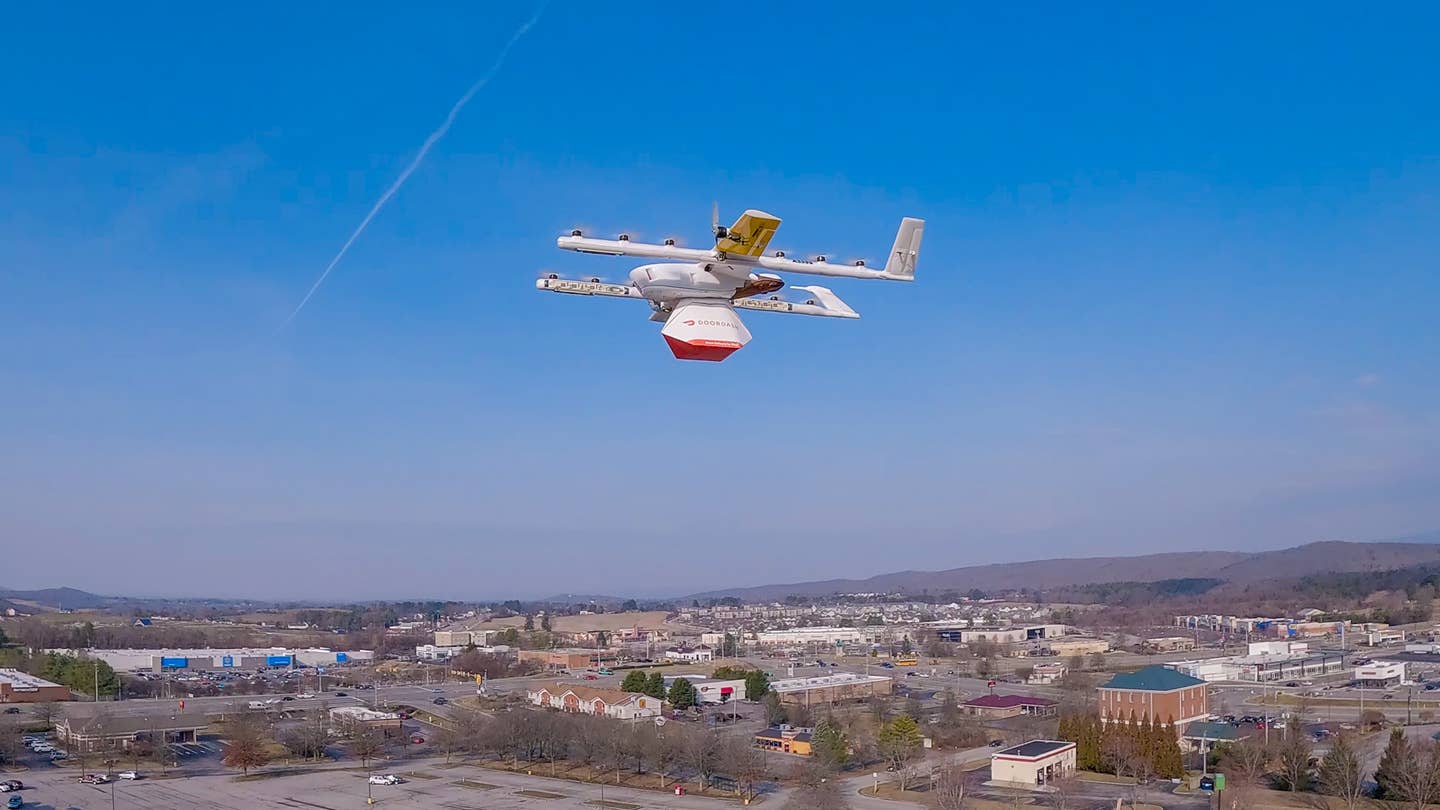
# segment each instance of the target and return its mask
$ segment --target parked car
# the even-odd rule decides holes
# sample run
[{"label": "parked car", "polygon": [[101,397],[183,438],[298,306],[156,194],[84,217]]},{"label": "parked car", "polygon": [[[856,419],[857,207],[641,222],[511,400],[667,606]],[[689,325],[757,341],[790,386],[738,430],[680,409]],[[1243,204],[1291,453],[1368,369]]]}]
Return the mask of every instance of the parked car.
[{"label": "parked car", "polygon": [[0,783],[0,792],[11,792],[21,790],[24,786],[16,780],[8,780]]},{"label": "parked car", "polygon": [[444,705],[448,703],[448,699],[444,697],[438,697],[433,699],[432,703],[436,705]]},{"label": "parked car", "polygon": [[22,807],[24,802],[22,796],[17,794],[9,797],[6,804],[7,810],[17,810]]},{"label": "parked car", "polygon": [[117,775],[120,780],[129,781],[134,781],[141,778],[137,772],[133,771],[124,771],[117,774]]},{"label": "parked car", "polygon": [[1203,791],[1213,791],[1215,786],[1213,777],[1207,775],[1202,777],[1199,783],[1199,789]]},{"label": "parked car", "polygon": [[425,738],[419,734],[415,734],[411,736],[410,740],[412,744],[422,744],[425,742]]},{"label": "parked car", "polygon": [[13,707],[6,707],[4,711],[5,714],[11,714],[11,715],[20,713],[20,708],[11,706]]},{"label": "parked car", "polygon": [[1004,741],[1001,739],[993,739],[989,742],[989,746],[996,748],[1004,746]]},{"label": "parked car", "polygon": [[376,785],[395,785],[399,784],[403,781],[397,776],[393,774],[376,774],[369,777],[369,784]]}]

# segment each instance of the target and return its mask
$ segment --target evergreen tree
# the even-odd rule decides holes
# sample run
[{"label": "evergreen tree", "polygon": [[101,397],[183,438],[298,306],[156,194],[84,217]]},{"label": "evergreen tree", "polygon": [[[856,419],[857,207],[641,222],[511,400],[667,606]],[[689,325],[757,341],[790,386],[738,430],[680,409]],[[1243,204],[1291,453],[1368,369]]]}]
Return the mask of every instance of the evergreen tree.
[{"label": "evergreen tree", "polygon": [[1401,727],[1392,728],[1391,734],[1374,776],[1377,785],[1376,798],[1387,799],[1397,797],[1400,793],[1397,788],[1405,771],[1417,767],[1412,751]]},{"label": "evergreen tree", "polygon": [[675,709],[682,710],[690,708],[696,705],[698,701],[698,693],[693,684],[687,678],[678,678],[672,684],[668,693],[668,700]]},{"label": "evergreen tree", "polygon": [[535,628],[533,615],[527,613],[524,618],[524,622],[523,629],[527,631],[533,631]]},{"label": "evergreen tree", "polygon": [[649,696],[662,700],[666,698],[667,691],[663,675],[658,671],[653,671],[648,674],[643,692]]},{"label": "evergreen tree", "polygon": [[622,682],[621,687],[622,691],[633,693],[645,693],[647,688],[647,677],[646,673],[640,670],[631,670],[625,677]]},{"label": "evergreen tree", "polygon": [[1155,724],[1153,762],[1156,775],[1163,778],[1175,778],[1184,775],[1183,759],[1175,729],[1173,717],[1166,724]]},{"label": "evergreen tree", "polygon": [[831,718],[827,716],[818,723],[812,736],[812,750],[817,758],[831,768],[839,770],[850,760],[850,743],[842,728]]},{"label": "evergreen tree", "polygon": [[744,676],[746,687],[746,699],[753,701],[762,700],[770,691],[770,676],[762,670],[752,670]]}]

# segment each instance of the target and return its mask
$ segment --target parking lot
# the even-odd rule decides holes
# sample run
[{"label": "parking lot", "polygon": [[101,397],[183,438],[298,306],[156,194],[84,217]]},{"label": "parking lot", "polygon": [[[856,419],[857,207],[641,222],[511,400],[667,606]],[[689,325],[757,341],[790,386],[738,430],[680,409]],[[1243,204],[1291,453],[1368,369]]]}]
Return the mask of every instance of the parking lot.
[{"label": "parking lot", "polygon": [[[155,810],[226,810],[275,805],[299,810],[340,810],[366,806],[368,794],[384,806],[404,808],[449,808],[453,810],[512,810],[516,808],[559,810],[602,807],[667,808],[674,810],[713,810],[734,803],[688,796],[545,779],[494,771],[469,765],[446,768],[442,760],[428,760],[421,763],[408,763],[397,773],[406,781],[397,785],[370,785],[361,769],[310,770],[289,775],[267,775],[243,779],[228,773],[174,779],[151,777],[132,782],[113,782],[102,785],[82,785],[73,773],[49,772],[26,778],[25,807],[46,810],[91,809],[109,805],[113,794],[115,808]],[[598,805],[603,790],[606,805]]]}]

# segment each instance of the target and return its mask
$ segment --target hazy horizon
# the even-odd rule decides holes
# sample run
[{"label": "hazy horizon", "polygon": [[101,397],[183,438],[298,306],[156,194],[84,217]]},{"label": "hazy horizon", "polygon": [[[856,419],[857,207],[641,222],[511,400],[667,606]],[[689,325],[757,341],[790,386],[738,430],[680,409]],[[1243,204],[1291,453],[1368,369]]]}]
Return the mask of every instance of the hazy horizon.
[{"label": "hazy horizon", "polygon": [[[1321,539],[1405,537],[1440,528],[1440,113],[1438,7],[1364,14],[1276,5],[1199,16],[1165,8],[1109,15],[1064,8],[932,8],[924,26],[886,6],[770,7],[760,33],[729,39],[717,59],[715,14],[697,7],[549,7],[293,321],[287,320],[321,271],[537,6],[337,14],[325,7],[260,3],[241,15],[213,7],[12,8],[13,38],[0,60],[0,494],[1,586],[68,585],[96,592],[341,600],[423,595],[498,598],[566,592],[662,594],[1027,559],[1289,546]],[[538,270],[621,278],[638,262],[558,252],[553,239],[573,227],[707,245],[712,200],[726,219],[751,206],[783,218],[773,248],[882,259],[904,215],[928,220],[914,285],[835,279],[833,290],[863,315],[856,321],[745,314],[754,341],[721,365],[676,362],[640,303],[536,293]],[[869,56],[823,60],[774,43],[782,30]]]}]

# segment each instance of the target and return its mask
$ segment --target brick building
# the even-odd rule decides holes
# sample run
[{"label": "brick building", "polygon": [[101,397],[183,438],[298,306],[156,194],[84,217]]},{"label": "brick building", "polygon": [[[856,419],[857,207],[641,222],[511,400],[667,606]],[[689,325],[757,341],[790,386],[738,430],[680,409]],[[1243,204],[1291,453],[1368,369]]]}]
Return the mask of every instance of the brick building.
[{"label": "brick building", "polygon": [[1099,711],[1102,722],[1132,722],[1147,723],[1153,718],[1156,722],[1174,725],[1177,737],[1182,736],[1188,724],[1203,720],[1209,715],[1207,682],[1162,666],[1150,666],[1134,672],[1117,674],[1099,688]]},{"label": "brick building", "polygon": [[1049,716],[1057,713],[1057,702],[1046,698],[1022,695],[1006,695],[988,694],[966,701],[962,706],[963,710],[971,714],[993,718],[1002,718],[1022,715]]},{"label": "brick building", "polygon": [[56,684],[15,669],[0,669],[0,703],[36,703],[72,700],[72,696],[68,687]]}]

